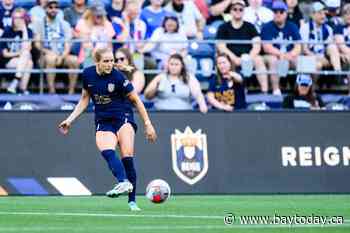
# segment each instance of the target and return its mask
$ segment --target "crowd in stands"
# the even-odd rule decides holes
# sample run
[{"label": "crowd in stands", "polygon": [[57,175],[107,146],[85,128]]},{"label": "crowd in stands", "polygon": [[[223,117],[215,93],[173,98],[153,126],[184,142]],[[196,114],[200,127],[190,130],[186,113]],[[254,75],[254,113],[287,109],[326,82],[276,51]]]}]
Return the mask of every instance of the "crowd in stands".
[{"label": "crowd in stands", "polygon": [[[334,71],[334,80],[344,79],[350,95],[350,74],[338,75],[350,70],[350,1],[331,0],[308,1],[301,10],[299,0],[110,0],[71,0],[38,0],[30,5],[28,1],[12,0],[2,0],[0,4],[0,64],[2,69],[14,69],[13,78],[7,85],[7,92],[29,94],[28,85],[32,76],[31,69],[59,69],[64,68],[76,71],[94,64],[93,55],[97,48],[108,48],[114,51],[116,68],[122,72],[133,84],[137,92],[153,102],[156,109],[192,109],[195,104],[203,114],[208,111],[208,107],[226,111],[246,108],[247,78],[256,77],[259,92],[276,96],[287,94],[281,86],[281,77],[292,77],[293,93],[285,97],[282,107],[318,109],[325,105],[315,91],[316,82],[323,77],[319,72],[325,70]],[[81,82],[78,72],[68,72],[66,76],[68,81],[67,92],[72,95],[80,90],[77,85]],[[47,72],[45,78],[49,94],[56,94],[56,72]],[[290,70],[297,71],[300,62],[305,66],[315,64],[315,72],[297,73],[291,76]],[[158,70],[155,74],[144,72],[146,70]],[[201,84],[208,83],[203,93]]]}]

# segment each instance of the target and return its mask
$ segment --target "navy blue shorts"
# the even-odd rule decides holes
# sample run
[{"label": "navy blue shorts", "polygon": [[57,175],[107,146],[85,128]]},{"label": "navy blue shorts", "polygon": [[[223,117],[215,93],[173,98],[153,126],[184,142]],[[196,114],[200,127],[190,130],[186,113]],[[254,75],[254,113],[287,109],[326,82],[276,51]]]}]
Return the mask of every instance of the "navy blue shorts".
[{"label": "navy blue shorts", "polygon": [[99,120],[95,122],[95,128],[96,132],[99,131],[108,131],[112,132],[116,134],[119,130],[124,124],[129,123],[131,124],[136,134],[137,130],[137,126],[135,122],[128,120],[130,119],[125,118],[124,120],[119,120],[115,119],[111,120]]}]

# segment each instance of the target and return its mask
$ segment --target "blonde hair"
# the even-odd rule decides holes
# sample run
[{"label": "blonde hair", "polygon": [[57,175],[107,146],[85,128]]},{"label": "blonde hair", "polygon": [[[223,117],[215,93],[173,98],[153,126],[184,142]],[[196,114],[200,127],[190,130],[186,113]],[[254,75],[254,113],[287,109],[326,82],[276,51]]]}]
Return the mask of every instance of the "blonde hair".
[{"label": "blonde hair", "polygon": [[[82,18],[86,23],[89,27],[90,27],[94,26],[93,17],[93,11],[91,9],[87,9],[82,16]],[[103,25],[105,25],[107,21],[108,20],[106,16],[104,14],[103,19]]]},{"label": "blonde hair", "polygon": [[93,58],[94,57],[95,62],[100,62],[102,58],[102,55],[108,52],[111,52],[111,49],[106,47],[104,48],[99,48],[95,50],[94,54]]}]

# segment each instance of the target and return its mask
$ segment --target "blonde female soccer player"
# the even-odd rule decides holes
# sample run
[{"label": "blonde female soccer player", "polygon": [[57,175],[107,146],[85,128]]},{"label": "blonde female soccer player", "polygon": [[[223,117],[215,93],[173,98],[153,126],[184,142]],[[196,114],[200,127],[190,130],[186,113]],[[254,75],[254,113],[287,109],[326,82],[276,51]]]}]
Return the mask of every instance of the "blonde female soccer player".
[{"label": "blonde female soccer player", "polygon": [[[140,210],[137,205],[135,200],[136,184],[136,172],[133,159],[134,149],[134,138],[137,127],[135,123],[133,115],[132,104],[136,107],[144,123],[146,137],[149,141],[154,142],[157,136],[154,128],[143,104],[136,93],[131,83],[118,71],[114,67],[114,57],[112,51],[106,48],[96,50],[94,58],[96,65],[84,69],[82,76],[83,78],[83,88],[81,97],[79,102],[69,117],[59,124],[62,133],[66,135],[74,121],[87,107],[91,97],[95,108],[96,144],[102,155],[107,162],[110,169],[119,183],[113,189],[105,194],[109,197],[116,197],[125,192],[129,192],[129,198],[128,203],[131,210],[134,211]],[[115,147],[119,144],[121,155],[121,161],[116,154]]]}]

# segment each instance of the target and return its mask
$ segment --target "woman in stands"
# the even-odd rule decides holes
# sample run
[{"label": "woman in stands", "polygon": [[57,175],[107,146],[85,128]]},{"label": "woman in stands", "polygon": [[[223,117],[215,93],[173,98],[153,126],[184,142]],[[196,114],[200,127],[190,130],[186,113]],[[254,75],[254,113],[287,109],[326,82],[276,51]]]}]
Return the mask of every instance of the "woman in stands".
[{"label": "woman in stands", "polygon": [[[21,70],[31,70],[33,67],[33,63],[31,55],[31,48],[32,50],[31,42],[27,40],[34,38],[33,37],[32,31],[28,28],[28,24],[30,20],[26,12],[23,8],[17,8],[13,11],[12,16],[13,22],[12,27],[6,27],[2,38],[7,39],[11,39],[14,41],[2,42],[0,44],[1,56],[6,68],[11,69],[16,69],[15,78],[10,84],[6,90],[11,93],[16,93],[18,85],[20,82],[19,90],[21,93],[28,94],[27,87],[29,82],[30,76],[30,72],[24,72]],[[18,42],[19,39],[23,41]]]},{"label": "woman in stands", "polygon": [[216,78],[211,79],[207,96],[207,100],[214,108],[230,112],[236,109],[242,109],[246,108],[246,100],[245,93],[242,76],[234,71],[234,66],[231,60],[227,54],[222,53],[217,55],[216,60],[217,75]]},{"label": "woman in stands", "polygon": [[201,91],[200,83],[199,82],[194,75],[188,73],[182,56],[179,54],[174,54],[170,56],[168,61],[166,71],[156,76],[150,83],[145,90],[144,94],[147,99],[151,99],[155,98],[155,108],[163,110],[189,110],[193,109],[192,104],[192,97],[195,99],[199,107],[199,110],[203,113],[207,113],[207,106],[203,95]]},{"label": "woman in stands", "polygon": [[145,85],[145,78],[143,73],[137,69],[133,61],[132,56],[128,49],[124,48],[121,48],[116,51],[115,56],[115,67],[124,74],[131,83],[132,83],[137,94],[141,93]]},{"label": "woman in stands", "polygon": [[93,58],[92,54],[98,49],[106,48],[110,48],[112,51],[112,45],[111,41],[115,35],[115,32],[111,22],[107,18],[107,13],[102,3],[95,3],[87,10],[85,12],[82,17],[78,22],[75,29],[78,34],[80,39],[86,40],[89,42],[84,42],[81,50],[79,56],[79,61],[86,67],[93,65]]},{"label": "woman in stands", "polygon": [[296,80],[296,86],[293,94],[290,95],[285,97],[283,101],[283,108],[296,109],[305,109],[318,110],[325,106],[320,96],[317,95],[313,89],[312,84],[312,79],[310,75],[304,74],[299,74]]}]

